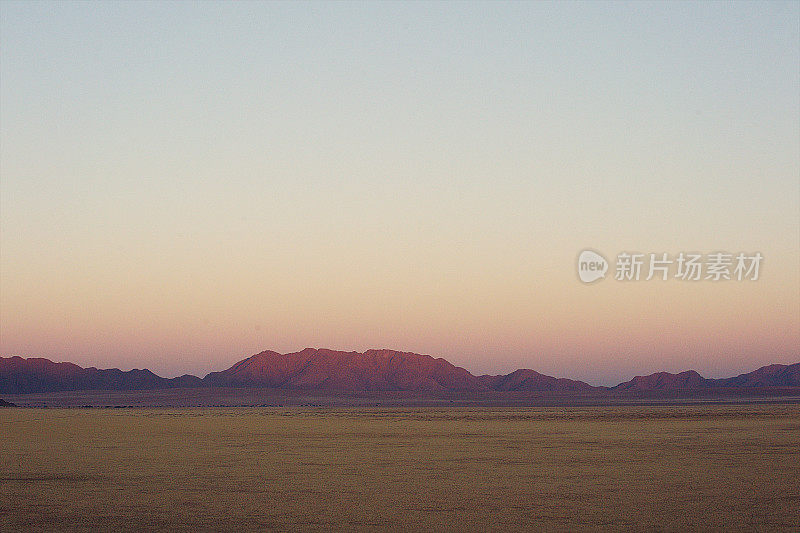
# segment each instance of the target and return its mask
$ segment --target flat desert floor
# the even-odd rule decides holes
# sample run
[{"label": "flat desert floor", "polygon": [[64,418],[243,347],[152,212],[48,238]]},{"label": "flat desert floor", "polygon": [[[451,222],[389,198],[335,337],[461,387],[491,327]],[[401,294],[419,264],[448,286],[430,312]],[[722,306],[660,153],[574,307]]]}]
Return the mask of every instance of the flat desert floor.
[{"label": "flat desert floor", "polygon": [[651,407],[631,406],[558,408],[236,408],[0,409],[0,531],[54,530],[260,530],[423,530],[427,531],[584,530],[739,530],[798,531],[800,520],[800,406],[788,404]]}]

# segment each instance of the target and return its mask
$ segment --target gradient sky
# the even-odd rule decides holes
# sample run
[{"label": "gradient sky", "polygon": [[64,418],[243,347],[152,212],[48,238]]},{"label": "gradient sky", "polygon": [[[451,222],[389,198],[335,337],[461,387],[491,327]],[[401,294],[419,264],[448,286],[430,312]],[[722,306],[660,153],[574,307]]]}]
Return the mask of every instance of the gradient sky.
[{"label": "gradient sky", "polygon": [[[521,367],[606,385],[658,370],[696,369],[708,377],[730,376],[769,363],[800,362],[800,3],[280,3],[4,2],[0,3],[0,355],[40,356],[101,367],[147,367],[164,376],[220,370],[260,350],[296,351],[308,346],[352,350],[383,347],[440,355],[474,373],[505,372]],[[576,255],[588,246],[614,259],[619,252],[761,252],[765,259],[756,282],[579,282],[575,270]]]}]

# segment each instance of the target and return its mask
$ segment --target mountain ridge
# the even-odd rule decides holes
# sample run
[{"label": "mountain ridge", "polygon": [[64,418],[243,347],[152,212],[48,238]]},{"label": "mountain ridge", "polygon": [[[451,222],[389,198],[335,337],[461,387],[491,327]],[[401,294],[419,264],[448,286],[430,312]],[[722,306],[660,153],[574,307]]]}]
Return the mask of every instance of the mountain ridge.
[{"label": "mountain ridge", "polygon": [[729,378],[706,378],[693,370],[677,373],[659,372],[634,378],[612,387],[596,387],[582,381],[548,376],[531,369],[519,369],[504,375],[476,375],[443,359],[428,355],[385,349],[370,349],[363,352],[334,350],[322,348],[307,348],[286,354],[267,350],[238,361],[225,370],[209,373],[203,379],[189,374],[174,378],[163,378],[146,369],[131,370],[84,368],[69,362],[55,362],[44,358],[0,357],[0,394],[21,394],[47,392],[87,390],[139,390],[212,387],[248,387],[308,391],[390,391],[474,393],[548,392],[570,392],[613,391],[625,393],[693,391],[766,387],[800,387],[800,364],[772,364]]}]

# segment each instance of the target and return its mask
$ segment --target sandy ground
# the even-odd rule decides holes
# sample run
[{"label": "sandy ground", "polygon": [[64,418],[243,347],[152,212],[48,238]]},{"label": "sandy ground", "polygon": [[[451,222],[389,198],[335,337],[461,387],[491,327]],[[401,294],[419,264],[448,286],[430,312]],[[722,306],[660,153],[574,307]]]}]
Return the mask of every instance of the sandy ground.
[{"label": "sandy ground", "polygon": [[53,530],[224,530],[402,530],[415,531],[564,530],[743,530],[796,531],[800,520],[800,460],[800,406],[792,404],[503,408],[280,407],[232,408],[0,409],[0,531]]}]

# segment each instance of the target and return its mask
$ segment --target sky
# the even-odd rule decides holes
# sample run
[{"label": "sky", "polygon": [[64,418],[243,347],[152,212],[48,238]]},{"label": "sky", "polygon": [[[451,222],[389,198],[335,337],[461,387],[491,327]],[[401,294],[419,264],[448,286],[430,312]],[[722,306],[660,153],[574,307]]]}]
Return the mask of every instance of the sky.
[{"label": "sky", "polygon": [[[9,2],[0,3],[0,356],[42,357],[96,367],[148,368],[161,375],[206,374],[268,348],[285,353],[311,347],[356,350],[388,348],[435,355],[480,375],[524,368],[608,386],[650,372],[694,369],[709,378],[736,375],[766,364],[800,362],[800,2],[675,3],[553,3]],[[763,254],[758,280],[617,280],[613,276],[617,255],[624,251],[676,255],[682,252]],[[611,264],[607,277],[589,285],[578,279],[576,258],[584,248],[601,252]]]}]

